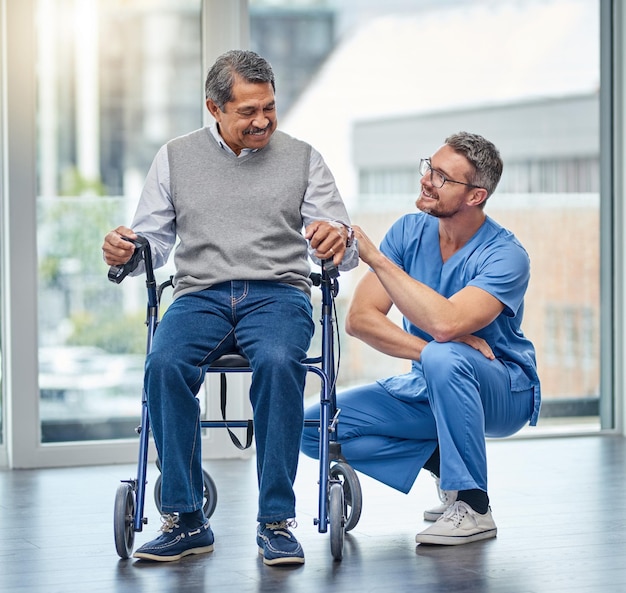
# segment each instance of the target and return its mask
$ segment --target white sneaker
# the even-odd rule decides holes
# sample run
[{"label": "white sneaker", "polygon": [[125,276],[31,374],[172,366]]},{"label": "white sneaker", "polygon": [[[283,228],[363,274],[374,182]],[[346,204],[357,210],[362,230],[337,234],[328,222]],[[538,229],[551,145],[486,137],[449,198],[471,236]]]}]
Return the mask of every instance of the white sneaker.
[{"label": "white sneaker", "polygon": [[417,543],[448,545],[457,545],[497,537],[497,528],[489,509],[485,515],[476,512],[467,504],[462,501],[455,501],[434,524],[425,530],[417,534],[415,539]]},{"label": "white sneaker", "polygon": [[442,490],[440,487],[440,478],[431,472],[431,474],[435,480],[438,496],[441,502],[441,504],[433,508],[424,511],[424,520],[433,522],[438,520],[449,506],[456,501],[458,492],[454,490]]}]

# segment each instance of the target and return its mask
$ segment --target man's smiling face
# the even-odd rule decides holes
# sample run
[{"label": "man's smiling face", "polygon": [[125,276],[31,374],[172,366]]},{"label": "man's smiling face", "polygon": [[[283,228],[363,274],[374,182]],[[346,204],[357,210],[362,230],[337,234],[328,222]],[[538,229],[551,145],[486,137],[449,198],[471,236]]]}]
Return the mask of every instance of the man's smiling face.
[{"label": "man's smiling face", "polygon": [[236,75],[232,91],[233,99],[224,105],[224,110],[220,109],[211,99],[207,100],[207,107],[218,123],[220,134],[226,143],[236,154],[240,154],[242,149],[260,149],[267,145],[277,125],[275,97],[271,83],[250,83]]}]

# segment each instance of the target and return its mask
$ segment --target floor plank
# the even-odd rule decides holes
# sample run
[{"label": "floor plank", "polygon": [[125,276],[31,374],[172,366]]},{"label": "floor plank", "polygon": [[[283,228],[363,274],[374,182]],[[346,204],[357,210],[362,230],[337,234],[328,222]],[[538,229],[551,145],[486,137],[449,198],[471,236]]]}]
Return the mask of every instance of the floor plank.
[{"label": "floor plank", "polygon": [[[423,509],[437,502],[433,481],[428,474],[420,475],[412,491],[404,496],[362,475],[363,511],[358,525],[346,537],[342,562],[332,561],[328,534],[320,534],[312,522],[317,513],[317,463],[303,456],[296,485],[299,525],[295,533],[305,549],[306,565],[293,568],[266,567],[258,556],[255,541],[256,486],[255,459],[210,461],[205,465],[219,488],[218,508],[211,520],[216,536],[215,552],[174,563],[147,563],[117,558],[113,536],[113,502],[119,480],[134,476],[135,466],[118,466],[0,471],[0,509],[3,519],[0,547],[0,591],[4,593],[195,592],[213,590],[256,593],[287,590],[294,593],[307,593],[326,589],[346,593],[424,591],[430,593],[457,591],[471,593],[614,593],[626,591],[626,502],[623,492],[626,481],[626,440],[620,437],[591,435],[578,437],[488,441],[492,509],[499,531],[497,539],[456,547],[416,546],[413,535],[427,525],[420,519]],[[136,547],[155,536],[160,523],[150,488],[156,477],[156,469],[150,468],[146,514],[150,523],[136,537]]]}]

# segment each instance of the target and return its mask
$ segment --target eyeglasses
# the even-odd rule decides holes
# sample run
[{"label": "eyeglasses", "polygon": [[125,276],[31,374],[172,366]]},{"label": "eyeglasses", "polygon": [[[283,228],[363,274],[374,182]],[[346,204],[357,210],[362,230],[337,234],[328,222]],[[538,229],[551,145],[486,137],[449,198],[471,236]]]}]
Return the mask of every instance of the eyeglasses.
[{"label": "eyeglasses", "polygon": [[424,176],[430,171],[430,181],[433,186],[438,189],[442,187],[446,182],[464,185],[471,188],[482,188],[479,186],[454,180],[448,178],[440,171],[433,168],[429,159],[423,159],[420,160],[419,171],[420,175]]}]

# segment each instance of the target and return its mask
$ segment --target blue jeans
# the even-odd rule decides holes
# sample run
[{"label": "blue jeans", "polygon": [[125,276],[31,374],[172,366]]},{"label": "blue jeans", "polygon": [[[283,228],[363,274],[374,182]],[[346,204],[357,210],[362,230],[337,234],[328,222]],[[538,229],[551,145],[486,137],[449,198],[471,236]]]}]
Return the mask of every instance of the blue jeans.
[{"label": "blue jeans", "polygon": [[[512,392],[508,371],[502,362],[488,359],[468,345],[455,342],[439,343],[432,341],[422,350],[421,362],[413,365],[411,381],[405,382],[415,391],[393,394],[379,383],[356,387],[337,395],[337,407],[341,409],[337,430],[337,439],[341,446],[343,455],[352,467],[404,493],[410,490],[420,470],[439,444],[441,463],[440,469],[441,487],[446,490],[487,489],[487,463],[485,437],[506,437],[519,431],[530,420],[534,404],[534,390]],[[318,457],[319,435],[317,430],[306,428],[303,435],[302,452],[314,458]],[[310,407],[304,414],[307,419],[319,419],[319,405]]]},{"label": "blue jeans", "polygon": [[293,490],[303,424],[303,393],[306,374],[305,360],[314,329],[310,299],[304,292],[286,284],[256,281],[232,281],[178,297],[166,311],[155,333],[152,347],[146,361],[145,385],[151,426],[162,468],[162,511],[167,512],[192,512],[203,507],[203,486],[201,455],[200,405],[196,396],[204,380],[206,367],[214,360],[238,347],[248,359],[253,370],[250,392],[254,423],[259,491],[258,521],[267,523],[295,517],[295,496]]}]

